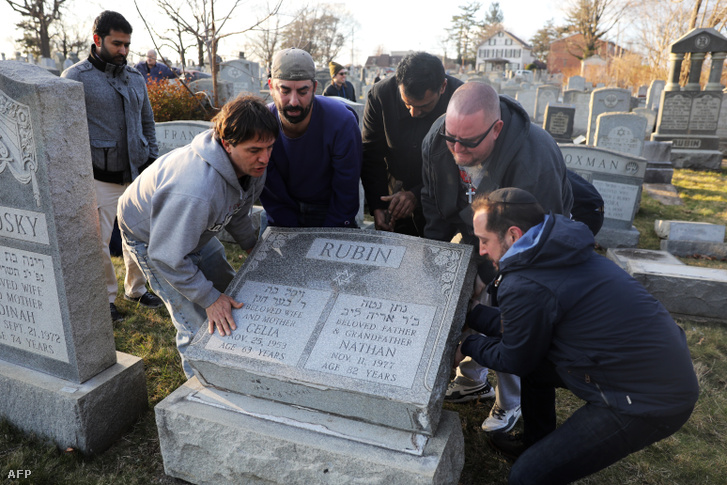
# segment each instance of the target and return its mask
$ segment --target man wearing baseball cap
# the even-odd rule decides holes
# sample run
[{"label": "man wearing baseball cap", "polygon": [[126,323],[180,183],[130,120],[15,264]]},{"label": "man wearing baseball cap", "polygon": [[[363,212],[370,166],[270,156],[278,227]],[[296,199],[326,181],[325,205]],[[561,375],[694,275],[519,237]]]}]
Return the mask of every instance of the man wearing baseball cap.
[{"label": "man wearing baseball cap", "polygon": [[[614,263],[594,251],[594,238],[588,226],[552,212],[546,214],[533,195],[519,188],[504,188],[477,197],[472,204],[474,232],[479,241],[479,253],[490,256],[499,273],[487,290],[499,306],[476,305],[467,316],[466,325],[479,333],[465,337],[457,350],[456,364],[468,355],[481,365],[522,377],[522,414],[525,428],[521,438],[505,433],[489,434],[491,445],[514,460],[508,484],[569,483],[598,471],[643,448],[675,433],[688,419],[698,398],[698,385],[684,331],[674,321],[664,307],[643,286]],[[556,428],[555,391],[558,387],[567,389],[584,402],[566,421]]]},{"label": "man wearing baseball cap", "polygon": [[322,94],[325,96],[335,96],[344,98],[354,102],[357,101],[353,85],[347,80],[348,71],[341,65],[332,61],[328,63],[332,81]]},{"label": "man wearing baseball cap", "polygon": [[268,168],[266,183],[260,199],[265,209],[269,225],[289,227],[356,227],[355,219],[359,206],[359,182],[362,156],[361,137],[355,112],[342,102],[316,95],[315,64],[309,53],[301,49],[289,48],[277,52],[273,58],[271,76],[268,82],[273,102],[268,106],[278,120],[281,134],[276,140]]}]

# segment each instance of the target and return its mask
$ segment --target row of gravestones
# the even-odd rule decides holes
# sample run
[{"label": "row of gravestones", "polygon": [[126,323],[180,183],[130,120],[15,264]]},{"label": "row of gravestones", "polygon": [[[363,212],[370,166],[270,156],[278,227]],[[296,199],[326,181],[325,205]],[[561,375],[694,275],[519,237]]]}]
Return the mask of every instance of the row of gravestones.
[{"label": "row of gravestones", "polygon": [[[54,53],[52,58],[42,57],[36,60],[33,54],[29,54],[24,58],[20,52],[15,52],[15,61],[26,62],[32,64],[36,64],[46,69],[54,74],[59,75],[62,71],[76,63],[80,60],[77,53],[71,51],[67,59],[63,54],[59,52]],[[2,56],[2,60],[5,60],[5,55],[3,52]]]}]

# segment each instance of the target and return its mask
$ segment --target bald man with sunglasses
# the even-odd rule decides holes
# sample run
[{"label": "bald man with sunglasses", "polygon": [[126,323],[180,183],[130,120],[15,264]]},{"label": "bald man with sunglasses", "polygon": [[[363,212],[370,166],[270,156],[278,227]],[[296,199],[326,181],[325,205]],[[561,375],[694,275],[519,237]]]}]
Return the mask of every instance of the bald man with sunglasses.
[{"label": "bald man with sunglasses", "polygon": [[[473,230],[470,204],[477,194],[486,194],[501,188],[514,187],[526,190],[534,195],[544,210],[568,216],[574,201],[561,151],[551,136],[540,127],[531,123],[528,115],[518,102],[506,96],[500,96],[487,84],[472,82],[459,87],[452,96],[446,112],[435,121],[422,143],[423,179],[421,202],[426,222],[424,232],[426,238],[448,242],[461,233],[461,242],[479,246]],[[519,378],[499,373],[497,394],[493,391],[487,379],[487,369],[467,360],[458,368],[457,377],[449,386],[446,399],[452,402],[461,402],[496,395],[496,403],[482,427],[487,432],[503,432],[511,430],[520,416],[520,395]],[[478,256],[478,281],[472,299],[485,302],[487,296],[481,291],[497,274],[490,259]]]}]

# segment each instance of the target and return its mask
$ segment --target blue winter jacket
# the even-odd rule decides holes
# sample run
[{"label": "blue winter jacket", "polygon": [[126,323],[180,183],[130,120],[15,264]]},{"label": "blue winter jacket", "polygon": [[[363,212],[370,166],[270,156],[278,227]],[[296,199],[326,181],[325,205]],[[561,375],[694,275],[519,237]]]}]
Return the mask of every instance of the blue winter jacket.
[{"label": "blue winter jacket", "polygon": [[684,332],[673,320],[665,308],[634,279],[610,260],[595,253],[593,236],[585,225],[551,213],[544,222],[530,230],[509,249],[500,261],[500,273],[489,289],[500,308],[477,306],[467,318],[470,327],[489,336],[471,335],[462,343],[462,351],[484,366],[526,377],[546,359],[552,363],[568,388],[580,398],[596,405],[611,407],[624,414],[646,416],[668,416],[689,410],[698,398],[698,386]]}]

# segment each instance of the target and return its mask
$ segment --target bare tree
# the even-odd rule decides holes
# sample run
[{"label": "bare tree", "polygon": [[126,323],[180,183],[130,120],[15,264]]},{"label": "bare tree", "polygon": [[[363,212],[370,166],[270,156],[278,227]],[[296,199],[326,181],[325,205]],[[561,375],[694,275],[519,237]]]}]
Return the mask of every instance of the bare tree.
[{"label": "bare tree", "polygon": [[61,52],[66,59],[70,52],[79,52],[88,48],[89,42],[87,31],[91,29],[83,28],[79,28],[79,24],[61,20],[53,24],[53,34],[51,34],[51,38],[56,51]]},{"label": "bare tree", "polygon": [[259,60],[268,70],[271,69],[273,55],[279,48],[282,38],[280,26],[280,18],[276,16],[274,28],[268,28],[268,25],[262,26],[251,38],[247,45],[247,48],[251,55]]},{"label": "bare tree", "polygon": [[303,49],[310,53],[316,62],[326,64],[336,58],[340,52],[346,40],[344,32],[349,32],[353,20],[348,12],[330,4],[321,4],[315,7],[304,6],[294,15],[294,19],[282,30],[282,39],[281,48],[296,47]]},{"label": "bare tree", "polygon": [[24,36],[21,41],[26,45],[30,42],[35,42],[41,56],[46,57],[50,57],[51,49],[51,42],[50,31],[51,25],[61,17],[61,8],[67,0],[23,0],[22,2],[17,0],[6,0],[10,7],[22,16],[28,18],[15,25],[24,31]]},{"label": "bare tree", "polygon": [[[652,78],[666,78],[668,71],[668,63],[671,44],[694,28],[701,28],[712,27],[719,31],[724,31],[727,25],[727,0],[718,0],[707,2],[700,0],[672,0],[668,2],[661,0],[643,0],[634,4],[628,17],[632,19],[630,31],[635,34],[631,39],[639,51],[645,58],[646,64],[650,69]],[[687,81],[690,64],[688,56],[683,63],[682,82]]]},{"label": "bare tree", "polygon": [[[171,0],[155,0],[156,5],[163,13],[177,25],[177,29],[187,33],[196,40],[201,61],[203,61],[202,51],[209,60],[212,76],[214,105],[219,107],[217,51],[220,41],[232,36],[241,34],[256,29],[270,18],[277,14],[283,0],[275,0],[259,18],[245,23],[243,28],[236,29],[230,32],[223,32],[228,23],[233,21],[233,15],[238,7],[244,4],[243,0],[234,0],[222,16],[216,16],[215,11],[215,0],[187,0],[183,1]],[[137,10],[148,27],[147,23],[137,4]],[[246,15],[250,14],[249,10]]]},{"label": "bare tree", "polygon": [[577,58],[582,60],[592,56],[597,53],[605,35],[613,28],[623,15],[629,4],[624,0],[570,0],[566,5],[566,20],[570,33],[581,34],[582,42],[573,43],[568,46],[569,52]]}]

